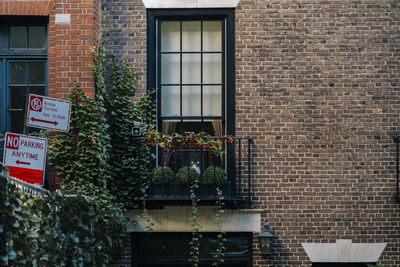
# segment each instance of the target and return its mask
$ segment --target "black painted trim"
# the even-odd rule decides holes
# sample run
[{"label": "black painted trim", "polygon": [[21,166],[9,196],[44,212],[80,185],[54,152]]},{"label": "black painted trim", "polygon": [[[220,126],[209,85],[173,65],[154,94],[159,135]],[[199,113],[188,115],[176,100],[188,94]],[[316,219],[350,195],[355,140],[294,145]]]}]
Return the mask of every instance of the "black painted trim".
[{"label": "black painted trim", "polygon": [[[226,19],[226,34],[225,45],[224,49],[226,54],[226,71],[224,75],[226,75],[226,107],[223,113],[226,113],[226,134],[234,136],[235,134],[235,9],[231,8],[226,9],[148,9],[147,12],[147,87],[149,91],[157,87],[157,75],[159,75],[159,68],[156,72],[156,61],[158,56],[158,51],[156,42],[157,26],[157,20],[196,19]],[[160,108],[157,102],[157,117],[160,118]],[[158,90],[157,94],[161,93]]]}]

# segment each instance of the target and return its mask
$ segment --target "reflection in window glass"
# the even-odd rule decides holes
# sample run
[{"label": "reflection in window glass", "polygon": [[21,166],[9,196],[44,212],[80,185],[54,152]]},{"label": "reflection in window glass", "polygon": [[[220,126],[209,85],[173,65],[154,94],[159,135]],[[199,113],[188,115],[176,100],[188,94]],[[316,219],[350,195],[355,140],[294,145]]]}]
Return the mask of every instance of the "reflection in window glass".
[{"label": "reflection in window glass", "polygon": [[25,26],[10,26],[10,48],[18,49],[27,48],[27,27]]},{"label": "reflection in window glass", "polygon": [[14,62],[9,64],[11,65],[10,72],[11,80],[11,84],[26,84],[26,62]]}]

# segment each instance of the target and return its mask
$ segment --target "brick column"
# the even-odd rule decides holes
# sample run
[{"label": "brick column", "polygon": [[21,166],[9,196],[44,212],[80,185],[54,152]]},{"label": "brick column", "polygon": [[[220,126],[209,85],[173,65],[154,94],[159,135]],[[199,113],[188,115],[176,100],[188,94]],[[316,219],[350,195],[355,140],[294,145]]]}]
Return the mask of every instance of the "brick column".
[{"label": "brick column", "polygon": [[52,11],[49,17],[49,96],[65,98],[73,86],[76,81],[89,96],[94,96],[94,87],[93,70],[87,66],[94,62],[90,53],[90,47],[98,45],[100,34],[99,20],[100,20],[100,0],[56,0]]}]

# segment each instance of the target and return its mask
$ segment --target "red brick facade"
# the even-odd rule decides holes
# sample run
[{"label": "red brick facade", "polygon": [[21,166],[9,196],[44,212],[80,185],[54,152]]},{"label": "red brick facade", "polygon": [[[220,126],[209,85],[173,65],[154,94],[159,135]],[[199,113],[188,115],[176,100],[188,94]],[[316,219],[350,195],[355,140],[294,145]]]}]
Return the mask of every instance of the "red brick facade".
[{"label": "red brick facade", "polygon": [[48,0],[44,1],[38,0],[15,1],[11,0],[3,0],[0,4],[0,15],[26,16],[48,16],[52,8],[53,8],[54,0]]},{"label": "red brick facade", "polygon": [[[90,48],[99,44],[100,32],[100,0],[60,0],[38,1],[34,0],[28,1],[14,1],[4,1],[0,3],[0,15],[27,16],[47,16],[49,19],[48,29],[49,39],[48,54],[49,70],[49,96],[55,97],[66,98],[70,90],[74,85],[76,81],[88,95],[94,96],[94,85],[93,72],[89,65],[93,63],[93,58],[90,53]],[[70,14],[70,24],[56,24],[55,18],[57,14]],[[49,182],[52,188],[60,182],[59,180]]]},{"label": "red brick facade", "polygon": [[[49,95],[57,97],[65,97],[76,81],[88,95],[94,96],[94,88],[93,71],[87,66],[93,63],[93,58],[90,54],[90,48],[99,44],[100,32],[100,0],[53,0],[43,1],[33,0],[27,1],[9,0],[0,3],[0,15],[25,16],[48,16],[49,22]],[[55,19],[56,14],[70,14],[70,24],[56,24]]]},{"label": "red brick facade", "polygon": [[[90,48],[94,46],[98,45],[100,30],[99,22],[100,11],[99,0],[88,0],[84,1],[55,1],[53,9],[50,16],[49,27],[49,80],[50,96],[65,97],[73,86],[75,82],[78,82],[82,89],[89,95],[93,96],[94,92],[94,87],[93,72],[88,65],[93,63],[93,58],[90,53]],[[71,23],[64,25],[55,23],[55,14],[71,14]]]}]

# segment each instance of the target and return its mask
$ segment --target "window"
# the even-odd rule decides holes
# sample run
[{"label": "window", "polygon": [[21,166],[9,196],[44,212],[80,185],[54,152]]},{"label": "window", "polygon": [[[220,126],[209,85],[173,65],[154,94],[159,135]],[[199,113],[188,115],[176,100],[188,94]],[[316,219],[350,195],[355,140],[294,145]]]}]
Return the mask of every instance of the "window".
[{"label": "window", "polygon": [[[7,17],[4,21],[0,21],[0,136],[6,132],[23,133],[30,133],[36,130],[34,128],[30,129],[26,127],[25,116],[25,111],[28,95],[31,93],[42,95],[46,95],[48,83],[47,72],[47,18],[37,17],[33,18],[27,17],[22,22],[21,18]],[[0,143],[0,159],[3,155],[3,143]]]},{"label": "window", "polygon": [[[190,249],[189,244],[192,237],[192,233],[132,233],[132,250],[133,266],[137,267],[164,266],[173,266],[190,267],[189,261],[190,255]],[[252,265],[252,233],[227,233],[226,235],[224,264],[221,266],[230,267],[247,267]],[[215,260],[213,256],[218,247],[217,233],[202,233],[202,237],[200,243],[200,266],[211,266]]]},{"label": "window", "polygon": [[[234,124],[235,110],[234,95],[235,91],[234,80],[234,9],[210,9],[176,10],[148,10],[148,89],[157,88],[157,126],[159,131],[167,135],[182,134],[186,132],[205,132],[213,136],[234,135]],[[156,165],[168,166],[176,173],[185,166],[192,166],[201,176],[209,166],[214,165],[227,169],[232,162],[228,162],[227,157],[220,157],[209,160],[202,151],[193,150],[184,152],[183,150],[172,155],[159,151]]]},{"label": "window", "polygon": [[234,135],[234,9],[198,9],[194,10],[148,10],[148,88],[158,88],[157,95],[157,107],[158,129],[166,134],[203,131],[212,135],[221,136],[227,134]]}]

